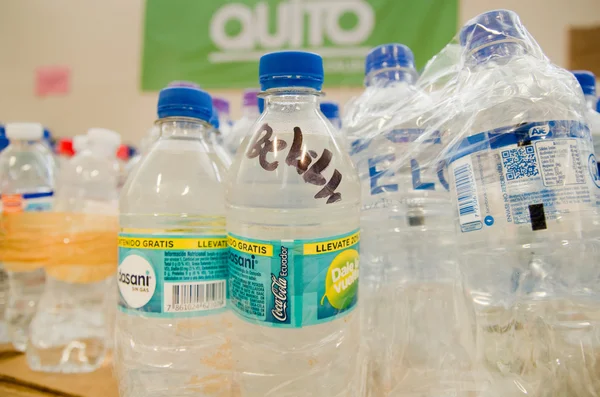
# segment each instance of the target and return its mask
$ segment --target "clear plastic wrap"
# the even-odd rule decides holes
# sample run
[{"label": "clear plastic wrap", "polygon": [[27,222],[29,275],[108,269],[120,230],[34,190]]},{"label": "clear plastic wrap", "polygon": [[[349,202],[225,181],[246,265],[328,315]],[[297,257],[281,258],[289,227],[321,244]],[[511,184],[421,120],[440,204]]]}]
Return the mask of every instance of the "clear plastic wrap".
[{"label": "clear plastic wrap", "polygon": [[[600,183],[589,130],[585,120],[585,102],[580,88],[571,73],[552,64],[513,11],[498,10],[483,14],[467,23],[455,40],[427,65],[418,86],[434,93],[432,106],[419,112],[415,94],[408,100],[391,101],[381,110],[369,105],[369,99],[358,101],[363,121],[353,113],[347,116],[344,125],[355,130],[348,133],[363,146],[380,139],[410,119],[421,125],[424,130],[411,146],[375,172],[378,186],[418,158],[421,175],[438,170],[448,181],[455,234],[449,246],[459,249],[458,264],[468,301],[468,317],[455,317],[469,361],[468,389],[478,396],[597,396],[600,392],[598,357],[600,339],[599,248],[597,208]],[[391,317],[396,323],[389,326],[395,335],[415,331],[411,325]],[[440,137],[442,150],[427,156],[429,143]],[[387,342],[387,355],[401,350],[402,346]],[[434,345],[436,340],[429,339],[422,343],[422,350]],[[387,219],[393,219],[398,210],[396,206],[387,212]],[[443,245],[431,244],[430,251],[443,251]],[[422,268],[411,268],[407,275],[420,274]],[[447,355],[438,355],[438,366],[445,362]],[[363,254],[363,278],[368,264]],[[363,180],[373,179],[371,174],[363,174]],[[458,43],[462,47],[458,57],[455,51]]]},{"label": "clear plastic wrap", "polygon": [[[477,389],[472,374],[475,352],[471,315],[460,281],[453,223],[453,213],[445,170],[436,163],[443,149],[443,135],[433,130],[428,132],[436,105],[435,96],[415,84],[416,77],[410,49],[398,44],[379,46],[368,55],[366,63],[366,88],[363,94],[347,105],[343,125],[351,144],[351,156],[358,170],[362,186],[361,237],[361,316],[366,395],[370,397],[435,395],[470,396]],[[451,76],[455,67],[451,62],[437,69],[441,76]],[[442,77],[427,84],[439,91],[443,88]]]}]

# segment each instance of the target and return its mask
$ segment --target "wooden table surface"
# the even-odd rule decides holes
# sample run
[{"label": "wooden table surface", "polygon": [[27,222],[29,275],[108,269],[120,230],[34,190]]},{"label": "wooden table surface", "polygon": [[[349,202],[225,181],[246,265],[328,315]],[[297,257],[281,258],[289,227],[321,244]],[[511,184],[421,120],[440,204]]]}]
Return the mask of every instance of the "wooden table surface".
[{"label": "wooden table surface", "polygon": [[0,397],[118,397],[117,384],[112,375],[111,359],[107,359],[102,367],[93,373],[85,374],[60,374],[33,372],[28,367],[24,355],[13,351],[9,345],[0,345]]}]

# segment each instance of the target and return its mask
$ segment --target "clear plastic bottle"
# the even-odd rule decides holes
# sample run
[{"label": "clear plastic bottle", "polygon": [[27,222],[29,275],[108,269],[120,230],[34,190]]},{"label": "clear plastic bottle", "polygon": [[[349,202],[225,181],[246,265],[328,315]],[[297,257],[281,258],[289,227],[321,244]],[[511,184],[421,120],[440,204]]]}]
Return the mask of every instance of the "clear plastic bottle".
[{"label": "clear plastic bottle", "polygon": [[227,396],[230,389],[231,346],[226,337],[230,321],[226,308],[227,248],[225,230],[225,211],[222,179],[226,170],[211,144],[209,120],[212,112],[211,97],[205,92],[191,87],[169,87],[159,94],[157,126],[162,134],[128,180],[120,196],[120,225],[118,282],[120,298],[116,329],[115,364],[121,397]]},{"label": "clear plastic bottle", "polygon": [[596,106],[598,99],[596,96],[596,77],[591,71],[574,71],[573,72],[581,87],[585,97],[587,106],[587,117],[592,137],[594,148],[594,153],[600,153],[600,114],[596,111]]},{"label": "clear plastic bottle", "polygon": [[242,143],[250,133],[250,130],[260,115],[258,105],[258,94],[260,91],[256,89],[248,89],[244,91],[243,98],[242,117],[234,123],[231,132],[225,139],[225,146],[230,153],[235,156],[238,148],[242,147]]},{"label": "clear plastic bottle", "polygon": [[[93,264],[87,263],[65,264],[58,263],[46,268],[46,285],[30,327],[30,336],[26,353],[29,367],[37,371],[70,373],[91,372],[101,365],[106,354],[108,328],[107,305],[116,292],[114,272],[117,263]],[[54,212],[68,214],[71,220],[69,233],[95,232],[108,216],[116,219],[118,212],[118,189],[119,175],[114,165],[117,160],[115,155],[121,140],[119,134],[110,130],[95,128],[89,130],[86,139],[86,149],[79,152],[62,168],[54,204]],[[78,249],[85,250],[90,247],[80,245]],[[99,238],[98,234],[89,234],[95,238]],[[85,257],[86,252],[76,254]]]},{"label": "clear plastic bottle", "polygon": [[72,138],[61,138],[58,142],[56,151],[58,159],[58,167],[59,169],[63,167],[73,157],[75,153],[73,146],[73,142]]},{"label": "clear plastic bottle", "polygon": [[215,152],[222,162],[224,166],[228,169],[231,165],[232,161],[232,156],[227,149],[225,145],[223,134],[220,130],[220,123],[217,110],[213,106],[213,113],[209,122],[212,128],[211,129],[210,140]]},{"label": "clear plastic bottle", "polygon": [[457,97],[451,101],[462,112],[452,123],[456,131],[460,131],[448,157],[451,190],[456,210],[462,268],[476,314],[479,358],[492,375],[490,386],[482,396],[591,396],[600,393],[600,379],[596,364],[600,358],[600,289],[597,284],[600,274],[596,206],[594,200],[596,165],[589,163],[589,131],[586,125],[584,98],[570,73],[552,65],[523,27],[515,13],[498,9],[476,17],[463,28],[460,35],[464,65],[458,77]]},{"label": "clear plastic bottle", "polygon": [[213,97],[212,100],[213,105],[216,110],[217,115],[219,122],[219,131],[224,135],[222,136],[227,137],[231,131],[233,123],[231,118],[230,109],[230,105],[229,101],[224,98],[218,97]]},{"label": "clear plastic bottle", "polygon": [[160,131],[157,126],[153,126],[148,132],[145,137],[141,140],[139,145],[139,149],[136,153],[128,162],[125,167],[127,177],[132,174],[134,169],[138,166],[143,156],[144,156],[149,152],[152,145],[156,142],[160,135]]},{"label": "clear plastic bottle", "polygon": [[[0,343],[5,343],[10,342],[5,320],[4,321],[6,307],[8,302],[9,292],[9,287],[8,276],[1,262],[0,263]],[[8,147],[9,143],[8,139],[6,137],[5,130],[4,126],[0,125],[0,152],[1,152]],[[0,200],[0,214],[2,211],[2,204]]]},{"label": "clear plastic bottle", "polygon": [[[55,172],[52,168],[53,164],[49,162],[48,158],[40,148],[43,135],[43,127],[36,123],[7,123],[6,128],[6,137],[10,140],[10,144],[0,155],[0,192],[2,196],[3,213],[42,212],[51,210],[54,191],[54,176]],[[29,326],[43,289],[45,277],[42,264],[32,261],[21,261],[17,260],[3,263],[7,271],[9,279],[9,299],[5,314],[9,337],[15,348],[20,351],[25,351],[28,335]]]},{"label": "clear plastic bottle", "polygon": [[348,121],[344,131],[355,139],[351,156],[357,166],[362,185],[361,238],[361,259],[362,336],[367,352],[367,395],[375,397],[413,395],[424,389],[434,391],[437,396],[461,396],[471,390],[464,384],[474,346],[470,332],[467,304],[461,289],[454,241],[453,212],[447,182],[436,163],[443,148],[440,133],[431,133],[425,138],[427,113],[431,111],[433,102],[426,93],[415,87],[416,73],[412,50],[400,44],[386,44],[375,48],[367,55],[365,73],[366,91],[347,108]]},{"label": "clear plastic bottle", "polygon": [[88,139],[87,135],[77,135],[72,139],[73,145],[73,149],[76,155],[84,152],[88,147]]},{"label": "clear plastic bottle", "polygon": [[339,106],[336,102],[328,101],[322,101],[320,104],[320,110],[325,116],[337,129],[341,129],[342,125],[340,117]]},{"label": "clear plastic bottle", "polygon": [[360,191],[358,177],[349,157],[336,139],[334,129],[319,110],[319,99],[323,78],[323,64],[320,56],[307,52],[284,51],[264,55],[260,61],[260,84],[266,98],[265,111],[254,126],[244,151],[239,151],[229,172],[227,187],[227,225],[229,248],[230,306],[236,315],[233,328],[234,384],[242,397],[284,396],[345,397],[358,394],[359,314],[356,310],[359,268],[358,256]]}]

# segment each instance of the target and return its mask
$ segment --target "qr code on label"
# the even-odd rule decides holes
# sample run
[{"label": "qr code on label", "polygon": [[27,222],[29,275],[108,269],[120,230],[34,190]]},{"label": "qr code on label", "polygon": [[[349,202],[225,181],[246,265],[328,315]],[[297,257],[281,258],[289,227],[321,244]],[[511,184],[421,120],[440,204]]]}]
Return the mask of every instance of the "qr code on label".
[{"label": "qr code on label", "polygon": [[526,146],[502,151],[502,160],[506,175],[507,180],[516,180],[527,177],[534,177],[540,174],[537,165],[537,160],[535,154],[534,146]]}]

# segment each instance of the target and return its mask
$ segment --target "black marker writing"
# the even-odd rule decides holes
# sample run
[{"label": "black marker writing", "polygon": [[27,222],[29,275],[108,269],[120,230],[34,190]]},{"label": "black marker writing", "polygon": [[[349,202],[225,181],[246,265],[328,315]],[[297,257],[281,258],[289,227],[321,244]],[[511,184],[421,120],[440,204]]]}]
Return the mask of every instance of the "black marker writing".
[{"label": "black marker writing", "polygon": [[[287,165],[295,168],[298,174],[302,176],[304,181],[313,185],[320,186],[326,185],[313,197],[316,199],[327,198],[327,204],[334,203],[342,199],[341,193],[335,192],[342,180],[342,175],[336,168],[329,182],[321,173],[326,170],[333,158],[333,154],[329,149],[324,149],[320,157],[312,164],[312,160],[318,157],[317,152],[303,148],[303,135],[300,127],[294,127],[294,136],[293,141],[285,160]],[[250,159],[258,157],[259,163],[264,170],[269,171],[275,171],[280,163],[277,161],[269,162],[266,158],[267,154],[283,150],[288,146],[285,140],[275,138],[271,139],[273,134],[273,130],[269,125],[265,123],[256,134],[254,139],[250,142],[248,151],[245,155]]]},{"label": "black marker writing", "polygon": [[[302,149],[303,138],[302,133],[299,127],[294,127],[294,136],[292,145],[288,154],[286,158],[286,163],[287,165],[296,167],[297,171],[299,175],[305,172],[312,161],[308,153],[304,153],[304,155],[302,155],[303,150]],[[302,157],[299,159],[297,158]],[[316,158],[316,152],[315,155]]]},{"label": "black marker writing", "polygon": [[[287,144],[284,140],[279,140],[275,138],[274,142],[271,138],[273,134],[273,130],[268,124],[264,124],[256,135],[261,138],[255,142],[251,142],[249,146],[250,148],[247,154],[247,158],[252,158],[259,157],[259,162],[262,168],[268,171],[273,171],[278,168],[279,161],[269,162],[267,161],[266,157],[269,152],[284,150]],[[267,132],[261,136],[263,131]]]},{"label": "black marker writing", "polygon": [[316,199],[328,197],[327,204],[334,203],[341,200],[342,198],[340,193],[334,192],[341,182],[342,178],[342,174],[336,169],[335,169],[332,177],[324,188],[317,193],[314,197]]}]

